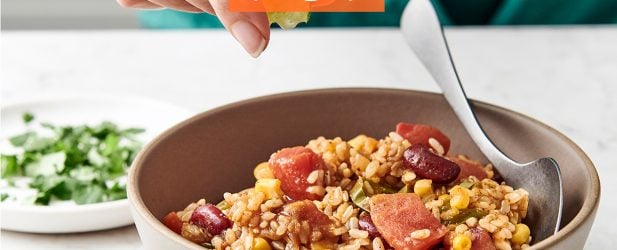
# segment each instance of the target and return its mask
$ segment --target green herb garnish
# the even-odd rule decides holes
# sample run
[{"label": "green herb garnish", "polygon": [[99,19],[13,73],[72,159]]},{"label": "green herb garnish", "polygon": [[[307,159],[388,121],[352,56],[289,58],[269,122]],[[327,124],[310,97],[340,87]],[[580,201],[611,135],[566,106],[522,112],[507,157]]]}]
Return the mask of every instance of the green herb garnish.
[{"label": "green herb garnish", "polygon": [[[48,123],[41,123],[42,132],[29,131],[9,138],[9,142],[16,148],[21,149],[22,153],[15,155],[1,155],[1,176],[9,185],[13,185],[15,178],[30,177],[29,187],[38,191],[33,203],[47,206],[51,200],[72,200],[78,204],[86,204],[116,200],[126,198],[126,190],[125,183],[121,180],[126,174],[128,168],[141,147],[141,143],[137,140],[136,136],[145,130],[138,128],[121,129],[116,124],[109,122],[103,122],[95,126],[82,125],[78,126],[58,126]],[[24,113],[22,117],[25,124],[32,123],[35,117],[30,113]],[[0,197],[3,202],[11,195],[3,192]]]},{"label": "green herb garnish", "polygon": [[410,188],[409,185],[405,185],[396,193],[408,193],[413,192],[413,188]]},{"label": "green herb garnish", "polygon": [[454,224],[459,224],[465,222],[468,218],[473,217],[479,219],[487,215],[487,212],[477,208],[472,208],[474,209],[467,209],[461,210],[458,214],[453,216],[449,218],[446,218],[441,222],[447,225]]},{"label": "green herb garnish", "polygon": [[470,179],[465,179],[458,185],[460,186],[467,189],[472,189],[475,184],[475,182],[474,182]]},{"label": "green herb garnish", "polygon": [[8,194],[4,193],[1,193],[0,196],[0,201],[4,201],[5,200],[9,197]]},{"label": "green herb garnish", "polygon": [[393,187],[385,183],[378,183],[370,181],[369,182],[375,193],[376,194],[391,194],[399,192]]},{"label": "green herb garnish", "polygon": [[349,192],[349,195],[353,203],[357,206],[366,211],[370,211],[370,207],[369,203],[370,197],[368,197],[364,191],[363,186],[363,182],[362,178],[358,178],[358,179],[352,188]]},{"label": "green herb garnish", "polygon": [[22,114],[22,119],[25,124],[29,124],[33,119],[34,121],[34,115],[32,113],[28,112]]},{"label": "green herb garnish", "polygon": [[231,206],[224,200],[220,202],[215,206],[221,210],[225,210],[231,208]]}]

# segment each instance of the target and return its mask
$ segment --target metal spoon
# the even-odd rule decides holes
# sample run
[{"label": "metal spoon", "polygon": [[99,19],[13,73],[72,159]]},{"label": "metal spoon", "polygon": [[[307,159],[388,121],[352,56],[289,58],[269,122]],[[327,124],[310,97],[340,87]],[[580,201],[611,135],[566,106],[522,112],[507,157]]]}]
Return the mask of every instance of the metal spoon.
[{"label": "metal spoon", "polygon": [[443,91],[444,96],[471,137],[482,152],[504,177],[511,186],[524,188],[529,194],[529,204],[526,222],[531,228],[533,242],[538,242],[556,233],[559,229],[562,211],[562,182],[559,167],[552,158],[542,158],[526,164],[515,162],[498,149],[485,134],[478,122],[471,108],[459,79],[440,23],[430,0],[411,0],[403,14],[401,22],[401,29],[409,45]]}]

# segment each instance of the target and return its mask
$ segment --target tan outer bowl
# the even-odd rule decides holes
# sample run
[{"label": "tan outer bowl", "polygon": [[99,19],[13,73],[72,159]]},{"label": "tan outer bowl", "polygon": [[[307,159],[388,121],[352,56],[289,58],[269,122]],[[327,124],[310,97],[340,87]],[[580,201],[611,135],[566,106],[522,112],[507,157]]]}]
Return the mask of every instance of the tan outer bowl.
[{"label": "tan outer bowl", "polygon": [[[222,199],[223,192],[237,192],[254,184],[252,169],[256,164],[267,160],[271,154],[280,148],[306,144],[310,139],[320,136],[331,138],[339,136],[346,140],[361,133],[376,137],[382,137],[394,129],[395,124],[400,121],[430,124],[441,129],[453,140],[451,152],[467,154],[472,158],[486,160],[472,142],[441,95],[407,90],[349,88],[305,91],[280,94],[252,99],[228,105],[202,113],[171,128],[146,146],[134,162],[129,175],[128,193],[136,226],[146,249],[204,249],[171,232],[159,221],[167,212],[183,209],[188,203],[203,198],[215,203]],[[599,179],[593,164],[580,148],[559,132],[527,116],[482,102],[474,102],[478,118],[489,135],[502,150],[517,161],[526,162],[545,156],[553,157],[560,164],[564,182],[564,210],[562,229],[555,235],[534,245],[537,249],[583,249],[597,210],[600,193]]]}]

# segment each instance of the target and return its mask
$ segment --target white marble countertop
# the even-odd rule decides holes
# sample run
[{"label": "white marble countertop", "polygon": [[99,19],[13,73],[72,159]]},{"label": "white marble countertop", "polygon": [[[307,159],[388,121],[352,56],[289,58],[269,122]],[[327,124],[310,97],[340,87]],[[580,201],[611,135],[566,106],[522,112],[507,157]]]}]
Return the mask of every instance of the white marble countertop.
[{"label": "white marble countertop", "polygon": [[[360,86],[407,88],[437,91],[437,87],[404,43],[398,31],[393,29],[342,29],[320,30],[305,29],[286,32],[274,32],[268,50],[258,59],[252,59],[223,31],[120,31],[74,32],[2,32],[1,100],[23,98],[33,93],[55,93],[83,91],[135,94],[160,99],[200,111],[241,99],[271,93],[312,88]],[[617,26],[600,27],[518,28],[463,28],[446,30],[460,75],[470,97],[496,104],[530,115],[556,128],[571,138],[585,150],[596,165],[601,176],[603,194],[598,215],[587,244],[587,249],[609,249],[617,245],[617,230],[613,225],[613,212],[617,210],[617,155],[617,30]],[[37,235],[2,231],[0,245],[2,249],[135,249],[141,245],[134,226],[109,231],[64,235]]]}]

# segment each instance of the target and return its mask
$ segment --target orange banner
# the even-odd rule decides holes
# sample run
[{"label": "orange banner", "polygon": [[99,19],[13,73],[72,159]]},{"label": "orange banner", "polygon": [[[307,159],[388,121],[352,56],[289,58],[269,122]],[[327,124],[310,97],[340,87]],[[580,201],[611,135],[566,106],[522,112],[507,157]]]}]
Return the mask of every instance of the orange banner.
[{"label": "orange banner", "polygon": [[385,5],[384,0],[229,0],[228,5],[230,11],[239,12],[385,12]]}]

